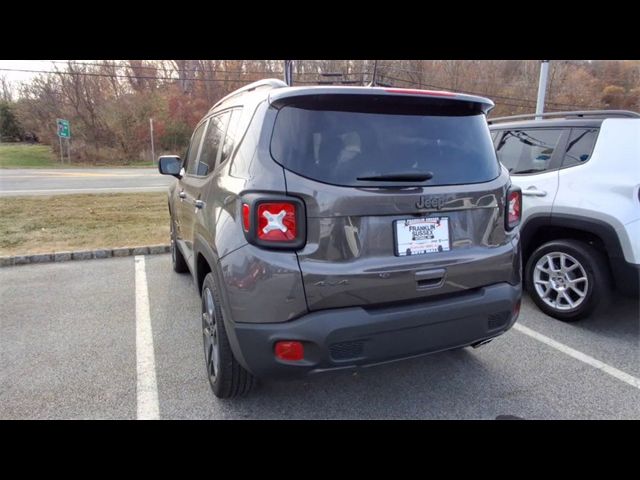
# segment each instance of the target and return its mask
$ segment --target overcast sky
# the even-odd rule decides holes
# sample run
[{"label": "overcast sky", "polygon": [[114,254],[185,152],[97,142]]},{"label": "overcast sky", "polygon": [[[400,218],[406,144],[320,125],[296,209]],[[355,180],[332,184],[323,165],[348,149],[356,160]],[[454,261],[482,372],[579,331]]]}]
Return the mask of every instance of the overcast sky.
[{"label": "overcast sky", "polygon": [[21,81],[28,80],[38,74],[34,73],[6,71],[3,69],[18,70],[51,70],[54,64],[49,60],[0,60],[0,75],[5,77],[10,81]]},{"label": "overcast sky", "polygon": [[[30,72],[10,71],[13,70],[26,70],[49,71],[53,69],[57,62],[66,62],[66,60],[0,60],[0,77],[5,77],[12,85],[14,92],[20,82],[28,81],[38,74],[36,73]],[[89,62],[92,60],[82,60],[82,62]],[[63,65],[58,63],[58,67],[63,67]]]}]

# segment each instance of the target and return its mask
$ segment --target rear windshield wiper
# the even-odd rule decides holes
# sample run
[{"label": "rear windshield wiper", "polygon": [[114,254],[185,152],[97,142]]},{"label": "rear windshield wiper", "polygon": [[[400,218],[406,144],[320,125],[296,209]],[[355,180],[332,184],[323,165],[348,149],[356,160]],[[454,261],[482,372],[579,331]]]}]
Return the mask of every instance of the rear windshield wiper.
[{"label": "rear windshield wiper", "polygon": [[434,176],[432,172],[415,173],[407,172],[403,173],[392,173],[359,177],[357,177],[357,180],[362,181],[384,181],[397,182],[420,181],[425,181],[430,179]]},{"label": "rear windshield wiper", "polygon": [[[546,169],[527,169],[525,170],[518,171],[512,174],[516,175],[531,173],[541,172],[545,170]],[[511,173],[513,169],[512,169],[508,171]]]}]

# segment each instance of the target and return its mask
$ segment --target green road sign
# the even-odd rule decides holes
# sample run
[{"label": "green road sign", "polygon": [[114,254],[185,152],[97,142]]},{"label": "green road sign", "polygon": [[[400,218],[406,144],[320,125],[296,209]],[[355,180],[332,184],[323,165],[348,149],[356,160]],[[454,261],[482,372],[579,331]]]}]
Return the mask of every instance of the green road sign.
[{"label": "green road sign", "polygon": [[57,133],[59,137],[64,138],[70,138],[70,128],[69,121],[67,120],[61,119],[57,119]]}]

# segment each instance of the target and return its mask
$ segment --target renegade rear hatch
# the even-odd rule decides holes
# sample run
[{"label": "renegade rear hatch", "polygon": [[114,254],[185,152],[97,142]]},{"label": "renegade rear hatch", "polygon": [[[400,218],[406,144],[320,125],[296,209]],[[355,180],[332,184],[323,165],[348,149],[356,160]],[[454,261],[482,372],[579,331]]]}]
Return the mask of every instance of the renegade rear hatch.
[{"label": "renegade rear hatch", "polygon": [[303,199],[306,207],[307,245],[297,253],[310,310],[358,305],[380,306],[401,301],[411,301],[434,295],[454,294],[490,284],[513,280],[513,250],[504,223],[508,178],[497,161],[484,114],[494,105],[487,99],[449,93],[370,88],[308,89],[283,89],[272,94],[271,103],[278,110],[271,142],[271,155],[285,170],[287,193]]}]

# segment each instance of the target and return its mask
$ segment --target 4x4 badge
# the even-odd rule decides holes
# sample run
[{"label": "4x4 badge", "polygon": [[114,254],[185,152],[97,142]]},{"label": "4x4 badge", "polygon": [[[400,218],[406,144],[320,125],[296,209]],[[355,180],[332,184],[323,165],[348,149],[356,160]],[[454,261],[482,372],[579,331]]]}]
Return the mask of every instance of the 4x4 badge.
[{"label": "4x4 badge", "polygon": [[443,207],[445,203],[445,199],[443,196],[439,196],[427,197],[421,196],[419,200],[416,203],[416,207],[420,209],[425,209],[434,208],[439,210]]}]

